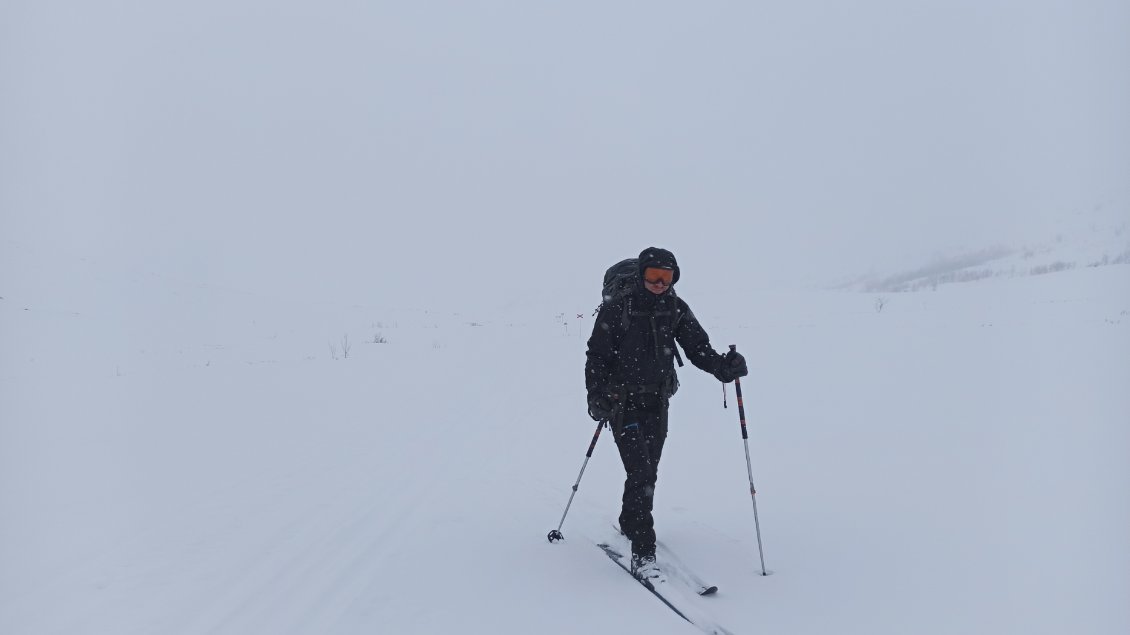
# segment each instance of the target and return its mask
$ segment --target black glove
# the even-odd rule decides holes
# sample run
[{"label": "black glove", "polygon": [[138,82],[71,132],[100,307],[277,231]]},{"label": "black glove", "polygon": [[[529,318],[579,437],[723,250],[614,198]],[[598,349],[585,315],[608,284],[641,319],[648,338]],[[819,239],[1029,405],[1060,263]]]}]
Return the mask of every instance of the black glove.
[{"label": "black glove", "polygon": [[588,398],[588,411],[591,418],[595,421],[610,421],[614,413],[614,406],[613,401],[608,394],[597,390],[589,391]]},{"label": "black glove", "polygon": [[746,362],[743,356],[735,351],[729,351],[726,355],[722,357],[717,368],[713,374],[720,381],[724,383],[729,383],[733,381],[737,378],[746,376],[748,373]]}]

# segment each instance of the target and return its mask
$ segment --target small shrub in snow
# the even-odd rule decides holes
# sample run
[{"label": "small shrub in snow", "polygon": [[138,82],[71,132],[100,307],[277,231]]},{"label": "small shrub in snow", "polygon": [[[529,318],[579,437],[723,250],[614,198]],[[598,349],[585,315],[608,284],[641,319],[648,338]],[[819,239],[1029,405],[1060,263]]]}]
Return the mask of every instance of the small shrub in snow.
[{"label": "small shrub in snow", "polygon": [[1031,269],[1031,275],[1041,275],[1069,270],[1075,268],[1075,263],[1070,263],[1059,261],[1048,265],[1042,265]]}]

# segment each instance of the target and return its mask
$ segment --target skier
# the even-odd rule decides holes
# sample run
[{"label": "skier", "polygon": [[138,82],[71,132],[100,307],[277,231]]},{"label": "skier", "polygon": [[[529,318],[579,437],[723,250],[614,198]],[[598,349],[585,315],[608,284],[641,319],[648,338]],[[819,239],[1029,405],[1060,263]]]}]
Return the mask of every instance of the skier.
[{"label": "skier", "polygon": [[593,420],[609,422],[626,474],[619,524],[622,532],[632,541],[632,573],[641,578],[663,580],[655,561],[656,537],[652,513],[657,467],[667,433],[669,400],[679,386],[673,360],[677,357],[676,340],[692,364],[727,384],[748,374],[745,359],[734,350],[722,356],[712,348],[707,334],[685,301],[671,291],[681,274],[673,253],[653,246],[639,255],[639,277],[634,287],[622,297],[608,299],[600,308],[587,348],[586,377],[588,411]]}]

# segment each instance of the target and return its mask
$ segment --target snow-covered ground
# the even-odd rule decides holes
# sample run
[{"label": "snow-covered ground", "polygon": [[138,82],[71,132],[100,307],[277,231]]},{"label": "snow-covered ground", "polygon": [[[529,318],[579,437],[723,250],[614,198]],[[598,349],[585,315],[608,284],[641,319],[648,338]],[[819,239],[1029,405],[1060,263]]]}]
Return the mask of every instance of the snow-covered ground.
[{"label": "snow-covered ground", "polygon": [[[491,314],[462,315],[365,303],[337,306],[263,296],[41,251],[31,244],[6,241],[0,254],[6,275],[0,301],[0,628],[4,634],[387,633],[697,633],[614,566],[592,543],[610,539],[623,475],[610,438],[601,437],[556,545],[544,537],[556,527],[595,426],[584,413],[583,343],[574,314],[590,311],[596,295],[542,300]],[[743,448],[732,391],[725,410],[718,381],[687,366],[676,398],[656,496],[658,535],[721,591],[688,603],[734,633],[846,634],[1076,633],[1122,635],[1130,631],[1130,389],[1130,265],[1111,265],[1017,278],[1000,277],[909,293],[859,293],[704,293],[688,278],[684,292],[720,348],[734,342],[751,362],[743,385],[769,577],[760,574]]]}]

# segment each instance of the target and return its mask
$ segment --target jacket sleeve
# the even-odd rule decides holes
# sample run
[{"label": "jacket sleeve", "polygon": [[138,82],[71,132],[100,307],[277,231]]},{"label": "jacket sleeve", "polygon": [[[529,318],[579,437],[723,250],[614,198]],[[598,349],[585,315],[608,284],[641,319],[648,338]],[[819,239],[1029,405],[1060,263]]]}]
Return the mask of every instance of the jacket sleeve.
[{"label": "jacket sleeve", "polygon": [[696,367],[710,373],[714,373],[721,363],[723,356],[716,352],[710,343],[708,335],[687,304],[680,299],[679,306],[683,312],[675,334],[676,339],[686,354],[687,359]]},{"label": "jacket sleeve", "polygon": [[594,323],[593,330],[588,342],[586,366],[585,370],[587,391],[606,391],[618,363],[619,344],[623,331],[623,301],[604,305],[600,310]]}]

